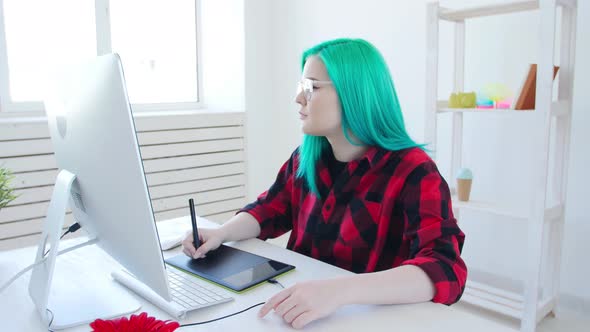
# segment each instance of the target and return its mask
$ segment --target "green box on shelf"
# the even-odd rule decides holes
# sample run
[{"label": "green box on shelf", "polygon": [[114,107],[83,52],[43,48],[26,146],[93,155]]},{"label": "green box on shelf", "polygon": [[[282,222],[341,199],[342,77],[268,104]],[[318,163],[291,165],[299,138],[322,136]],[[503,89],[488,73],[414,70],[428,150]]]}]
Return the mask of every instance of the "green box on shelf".
[{"label": "green box on shelf", "polygon": [[476,92],[458,92],[456,93],[452,93],[449,99],[449,103],[448,108],[476,108]]}]

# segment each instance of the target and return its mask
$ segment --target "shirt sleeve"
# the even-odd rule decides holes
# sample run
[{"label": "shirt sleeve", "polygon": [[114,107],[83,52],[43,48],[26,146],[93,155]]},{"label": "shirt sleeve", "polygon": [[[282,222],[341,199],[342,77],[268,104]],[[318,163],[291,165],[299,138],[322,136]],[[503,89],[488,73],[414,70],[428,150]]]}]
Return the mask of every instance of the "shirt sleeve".
[{"label": "shirt sleeve", "polygon": [[237,213],[246,212],[253,216],[260,223],[261,232],[258,237],[263,240],[277,237],[291,230],[293,226],[292,219],[292,206],[291,202],[295,179],[295,161],[298,156],[298,150],[295,150],[288,161],[285,162],[280,169],[275,181],[269,189],[258,196],[255,201],[247,205]]},{"label": "shirt sleeve", "polygon": [[453,215],[450,193],[447,183],[440,174],[433,161],[428,161],[418,166],[407,178],[400,196],[406,220],[406,227],[403,235],[410,243],[409,258],[400,265],[414,265],[420,267],[430,278],[434,284],[436,293],[432,301],[449,305],[458,301],[463,293],[467,277],[467,267],[460,256],[465,237]]}]

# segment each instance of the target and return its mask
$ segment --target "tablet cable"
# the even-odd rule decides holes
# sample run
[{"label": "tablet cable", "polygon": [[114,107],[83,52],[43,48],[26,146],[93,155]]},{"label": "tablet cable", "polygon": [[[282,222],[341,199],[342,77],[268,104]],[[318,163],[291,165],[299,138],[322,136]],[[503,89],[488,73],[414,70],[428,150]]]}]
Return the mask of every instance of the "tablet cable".
[{"label": "tablet cable", "polygon": [[[46,261],[47,255],[50,251],[50,249],[45,252],[42,258],[25,268],[19,272],[13,277],[0,287],[0,294],[14,282],[24,274],[36,266]],[[60,255],[81,247],[95,243],[97,239],[92,239],[88,241],[71,247],[58,252],[58,255]],[[68,229],[60,238],[61,240],[67,233],[72,233],[80,229],[79,223],[73,223]]]},{"label": "tablet cable", "polygon": [[[221,320],[227,318],[237,315],[264,304],[267,302],[261,302],[247,308],[237,312],[211,320],[200,322],[186,324],[180,325],[179,328],[206,324]],[[270,279],[266,282],[277,285],[282,288],[286,288],[279,282],[275,279]]]}]

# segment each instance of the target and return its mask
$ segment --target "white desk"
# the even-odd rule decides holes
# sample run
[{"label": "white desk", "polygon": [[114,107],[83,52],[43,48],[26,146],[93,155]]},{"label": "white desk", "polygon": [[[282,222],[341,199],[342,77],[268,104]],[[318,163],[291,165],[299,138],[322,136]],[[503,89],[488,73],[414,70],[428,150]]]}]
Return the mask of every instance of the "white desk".
[{"label": "white desk", "polygon": [[[407,305],[365,306],[356,305],[343,307],[329,317],[312,323],[303,330],[310,331],[401,331],[405,332],[420,331],[442,331],[457,332],[464,331],[493,332],[516,331],[480,317],[443,305],[430,303]],[[352,273],[257,239],[246,241],[230,244],[241,249],[295,265],[297,269],[277,279],[287,287],[301,281],[339,276]],[[0,295],[0,331],[47,331],[42,325],[28,293],[29,272]],[[272,312],[262,319],[257,318],[258,307],[235,316],[205,325],[182,328],[177,331],[292,331],[293,329]],[[234,294],[236,301],[192,312],[180,324],[209,320],[244,309],[254,304],[265,301],[281,290],[278,286],[267,283],[243,294]],[[0,284],[4,282],[33,261],[36,248],[32,247],[9,251],[0,252]],[[95,246],[79,249],[78,253],[87,256],[92,263],[87,266],[94,273],[108,273],[118,265]],[[139,312],[144,311],[162,320],[171,319],[167,314],[151,304],[138,297],[143,305]],[[67,269],[67,254],[58,258],[56,269]],[[63,331],[90,331],[89,325],[69,329]],[[177,249],[165,252],[165,256],[175,255],[181,251]]]}]

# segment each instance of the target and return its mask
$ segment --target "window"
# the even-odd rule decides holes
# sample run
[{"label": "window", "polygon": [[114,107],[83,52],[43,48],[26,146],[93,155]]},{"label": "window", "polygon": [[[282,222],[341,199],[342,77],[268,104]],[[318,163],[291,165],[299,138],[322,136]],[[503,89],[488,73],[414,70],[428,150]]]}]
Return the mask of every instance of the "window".
[{"label": "window", "polygon": [[164,1],[126,0],[126,1],[111,1],[111,18],[112,50],[120,54],[124,65],[130,98],[134,103],[158,103],[191,102],[197,101],[197,68],[195,6],[195,1]]},{"label": "window", "polygon": [[4,0],[4,18],[6,37],[6,48],[8,64],[9,88],[11,100],[15,102],[34,101],[42,100],[43,86],[39,77],[43,77],[50,64],[59,64],[96,54],[96,41],[94,29],[94,4],[92,0],[79,1],[57,0],[52,1]]},{"label": "window", "polygon": [[135,105],[135,109],[170,109],[193,108],[199,107],[197,45],[197,9],[195,0],[123,0],[0,0],[0,110],[16,111],[21,110],[42,110],[43,86],[46,75],[55,67],[74,62],[79,62],[99,54],[118,52],[122,59],[130,100]]}]

